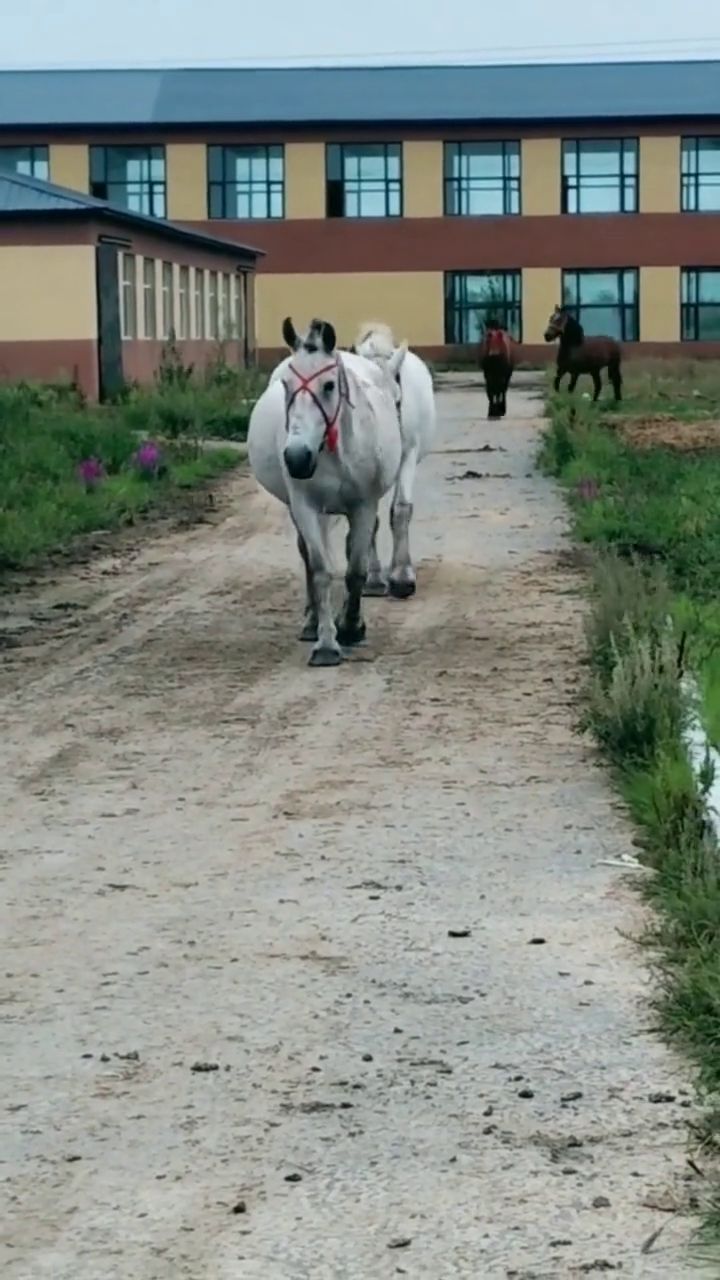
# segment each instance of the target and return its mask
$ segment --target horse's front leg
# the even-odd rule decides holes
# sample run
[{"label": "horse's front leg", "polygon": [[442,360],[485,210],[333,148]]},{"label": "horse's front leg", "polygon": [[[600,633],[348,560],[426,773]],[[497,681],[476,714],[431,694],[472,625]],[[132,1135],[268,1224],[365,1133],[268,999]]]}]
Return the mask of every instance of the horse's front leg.
[{"label": "horse's front leg", "polygon": [[377,524],[377,502],[369,502],[353,509],[348,515],[349,527],[347,542],[346,596],[342,612],[337,623],[337,637],[340,644],[350,647],[361,643],[365,639],[366,627],[362,615],[362,597],[367,578],[372,544]]},{"label": "horse's front leg", "polygon": [[299,639],[308,642],[315,642],[318,637],[318,617],[317,606],[315,598],[313,576],[310,565],[309,553],[303,535],[298,533],[297,541],[298,549],[304,564],[306,579],[306,601],[304,623]]},{"label": "horse's front leg", "polygon": [[417,446],[409,450],[402,460],[396,482],[391,511],[391,527],[393,535],[393,552],[389,583],[389,594],[397,599],[405,599],[413,595],[416,589],[416,577],[410,553],[409,534],[413,511],[413,493],[417,462]]},{"label": "horse's front leg", "polygon": [[[383,571],[377,548],[377,538],[379,527],[379,518],[376,518],[369,556],[369,564],[367,577],[363,592],[364,596],[373,597],[384,596],[387,592],[387,583]],[[350,534],[348,534],[347,551],[350,559]]]},{"label": "horse's front leg", "polygon": [[312,666],[336,666],[344,659],[337,639],[332,607],[332,576],[327,547],[319,515],[312,507],[302,502],[292,502],[292,514],[298,533],[298,542],[306,567],[308,604],[314,607],[315,635],[309,634],[309,619],[306,612],[306,625],[302,638],[316,640],[308,662]]}]

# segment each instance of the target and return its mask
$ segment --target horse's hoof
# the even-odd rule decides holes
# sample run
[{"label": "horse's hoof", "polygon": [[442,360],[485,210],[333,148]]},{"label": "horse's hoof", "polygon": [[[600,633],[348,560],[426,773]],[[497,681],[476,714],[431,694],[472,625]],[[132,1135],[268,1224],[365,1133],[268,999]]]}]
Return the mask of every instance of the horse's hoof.
[{"label": "horse's hoof", "polygon": [[399,600],[404,600],[412,597],[416,592],[416,581],[396,581],[391,578],[389,585],[389,593],[392,598]]},{"label": "horse's hoof", "polygon": [[363,589],[362,593],[364,597],[384,597],[387,593],[387,584],[383,578],[375,578],[373,579],[368,579]]},{"label": "horse's hoof", "polygon": [[318,638],[318,626],[316,621],[309,620],[305,622],[298,638],[302,642],[316,642]]},{"label": "horse's hoof", "polygon": [[345,648],[350,648],[362,644],[366,636],[366,625],[364,621],[359,622],[355,627],[346,627],[339,619],[336,625],[336,636],[340,645]]},{"label": "horse's hoof", "polygon": [[343,654],[339,648],[321,647],[312,650],[308,665],[312,667],[331,667],[339,665],[343,662]]}]

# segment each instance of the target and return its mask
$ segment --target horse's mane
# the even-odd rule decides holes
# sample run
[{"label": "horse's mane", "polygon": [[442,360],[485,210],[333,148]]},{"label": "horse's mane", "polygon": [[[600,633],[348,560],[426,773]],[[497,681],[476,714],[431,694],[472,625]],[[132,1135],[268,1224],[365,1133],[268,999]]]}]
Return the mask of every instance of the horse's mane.
[{"label": "horse's mane", "polygon": [[360,326],[354,345],[355,350],[360,354],[370,358],[374,357],[390,358],[397,347],[391,327],[382,322],[369,321]]},{"label": "horse's mane", "polygon": [[565,331],[569,340],[583,342],[585,337],[584,327],[573,315],[568,312],[567,315],[566,329]]}]

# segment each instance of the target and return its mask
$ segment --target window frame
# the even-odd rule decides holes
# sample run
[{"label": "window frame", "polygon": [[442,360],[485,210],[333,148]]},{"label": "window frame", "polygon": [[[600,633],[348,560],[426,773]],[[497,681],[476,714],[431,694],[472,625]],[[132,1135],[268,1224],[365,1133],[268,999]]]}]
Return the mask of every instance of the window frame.
[{"label": "window frame", "polygon": [[143,328],[143,338],[147,340],[157,340],[158,335],[157,312],[157,273],[156,260],[143,255],[142,260],[143,265],[142,274],[142,290],[143,306],[142,310]]},{"label": "window frame", "polygon": [[[478,305],[467,300],[467,281],[473,277],[484,277],[490,280],[500,278],[503,282],[502,322],[517,342],[523,342],[522,268],[493,269],[485,268],[475,268],[470,270],[446,271],[444,275],[444,330],[445,344],[449,346],[461,346],[474,345],[481,340],[482,329],[476,337],[469,337],[468,315],[479,310]],[[458,284],[465,297],[457,300],[453,291]],[[515,311],[515,322],[508,323],[510,311]],[[498,305],[487,303],[497,309]],[[510,282],[513,288],[507,289]]]},{"label": "window frame", "polygon": [[[28,176],[43,181],[50,181],[49,144],[34,144],[0,144],[0,159],[10,153],[28,153],[29,161],[29,172],[17,167],[9,169],[0,165],[0,173],[13,173],[22,176]],[[38,163],[43,166],[43,172],[37,172]],[[45,153],[41,157],[38,153]]]},{"label": "window frame", "polygon": [[[489,140],[465,140],[445,141],[443,145],[443,211],[445,217],[509,217],[520,216],[522,212],[522,177],[521,144],[519,139],[507,139]],[[467,203],[474,190],[498,190],[487,185],[491,180],[461,174],[456,177],[450,172],[452,159],[470,159],[472,155],[470,148],[485,148],[488,155],[492,154],[491,148],[499,148],[502,164],[501,190],[503,211],[470,212],[462,209],[462,204]],[[517,175],[510,173],[510,163],[513,158],[517,163]],[[512,208],[512,196],[516,196],[516,208]],[[473,188],[473,183],[481,182],[483,186]],[[454,201],[450,196],[454,191]],[[457,209],[452,207],[455,202]]]},{"label": "window frame", "polygon": [[[616,307],[620,310],[621,326],[621,335],[617,340],[623,343],[641,342],[640,325],[640,271],[638,267],[625,267],[615,268],[563,268],[561,278],[562,305],[582,324],[581,312],[597,310],[606,310],[610,307]],[[615,276],[618,283],[618,303],[570,303],[566,301],[566,281],[568,277],[575,277],[577,298],[580,299],[580,281],[583,276]],[[626,278],[629,274],[634,277],[634,301],[630,304],[624,300]],[[628,327],[626,323],[629,314],[632,318],[632,336],[628,336]]]},{"label": "window frame", "polygon": [[180,264],[178,268],[177,315],[177,338],[181,341],[188,340],[191,336],[191,326],[192,322],[191,311],[191,295],[192,291],[191,270],[189,264]]},{"label": "window frame", "polygon": [[[605,216],[611,217],[639,213],[639,171],[640,157],[639,138],[634,136],[609,137],[561,138],[561,214],[572,217]],[[585,210],[581,209],[582,179],[580,164],[582,147],[588,144],[615,144],[618,149],[619,168],[616,177],[620,208],[607,210]],[[566,171],[566,156],[571,148],[574,148],[575,174],[570,176]],[[631,146],[634,153],[634,170],[628,171],[625,164],[627,152]],[[576,210],[570,210],[569,194],[573,180],[575,184]],[[632,200],[630,204],[626,204],[626,185],[632,183]],[[585,174],[585,178],[607,176],[601,174],[591,175]]]},{"label": "window frame", "polygon": [[[97,198],[130,211],[165,220],[167,216],[167,159],[165,144],[111,144],[90,144],[89,151],[90,194]],[[141,179],[138,184],[141,192],[141,208],[133,209],[127,198],[128,182],[121,183],[108,180],[108,155],[112,152],[135,153],[135,158],[139,158],[139,153],[143,153],[148,165],[148,176],[146,180]],[[162,160],[163,179],[155,179],[150,175],[153,160]],[[147,188],[147,207],[143,206],[142,191]],[[123,187],[125,191],[125,197],[115,192]],[[97,177],[98,172],[103,176]]]},{"label": "window frame", "polygon": [[[209,144],[206,149],[207,191],[208,218],[212,221],[280,221],[286,218],[286,178],[285,147],[283,143],[254,144]],[[263,183],[253,183],[251,167],[247,183],[240,183],[227,176],[227,163],[231,155],[244,154],[249,161],[253,159],[252,153],[264,153],[266,175]],[[228,194],[234,187],[237,193],[241,186],[247,186],[248,214],[228,212]],[[259,215],[252,214],[252,195],[255,188],[264,189],[267,213]],[[278,181],[270,177],[270,160],[280,158],[283,175]],[[214,158],[220,159],[222,177],[217,178],[212,177]],[[272,195],[280,196],[280,213],[272,213]],[[215,212],[214,193],[219,195],[220,212]]]},{"label": "window frame", "polygon": [[[404,215],[404,150],[402,142],[345,141],[341,142],[328,142],[325,146],[325,218],[334,220],[375,221],[402,219]],[[350,183],[345,174],[346,159],[354,152],[359,165],[364,150],[367,155],[367,148],[382,148],[385,172],[382,180],[384,197],[385,212],[380,214],[347,213],[347,190]],[[398,178],[388,177],[388,165],[391,157],[398,160]],[[357,198],[360,207],[362,199],[362,178],[358,167]],[[392,192],[397,194],[398,212],[389,212]],[[332,177],[331,172],[336,157],[340,178]],[[340,198],[336,208],[342,207],[342,212],[331,211],[336,207],[336,197]]]},{"label": "window frame", "polygon": [[205,274],[206,281],[207,307],[207,337],[209,341],[220,342],[220,297],[219,274],[216,270],[208,270]]},{"label": "window frame", "polygon": [[[680,209],[682,213],[699,214],[711,214],[720,212],[720,134],[681,135],[680,158]],[[711,174],[701,174],[699,160],[703,143],[717,142],[718,170]],[[718,179],[714,185],[718,192],[718,202],[716,208],[699,209],[701,186],[701,179],[708,176]],[[692,165],[686,165],[686,157],[691,154],[694,158],[694,170]],[[688,198],[692,191],[692,198]]]},{"label": "window frame", "polygon": [[193,294],[193,333],[196,340],[206,341],[207,336],[207,313],[206,300],[207,292],[205,268],[194,267]]},{"label": "window frame", "polygon": [[161,260],[161,269],[162,339],[166,341],[176,337],[175,276],[174,264],[170,261]]},{"label": "window frame", "polygon": [[121,250],[118,255],[119,261],[120,307],[121,338],[125,341],[132,341],[138,338],[137,281],[137,256],[131,252]]},{"label": "window frame", "polygon": [[[700,334],[700,308],[716,308],[720,319],[720,297],[718,302],[700,302],[700,277],[705,274],[716,275],[720,286],[720,267],[692,267],[682,267],[680,273],[680,336],[682,342],[693,343],[705,342],[716,343],[720,340],[720,323],[718,327],[718,337],[705,337]],[[691,283],[694,284],[694,298],[685,297]],[[693,334],[688,333],[689,326],[687,322],[690,315],[693,319]]]}]

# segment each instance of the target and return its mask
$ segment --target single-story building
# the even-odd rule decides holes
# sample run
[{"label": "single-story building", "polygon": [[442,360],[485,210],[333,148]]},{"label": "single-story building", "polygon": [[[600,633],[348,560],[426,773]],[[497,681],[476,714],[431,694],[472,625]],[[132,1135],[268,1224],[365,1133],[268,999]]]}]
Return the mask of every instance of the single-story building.
[{"label": "single-story building", "polygon": [[249,363],[255,352],[254,275],[260,251],[144,214],[22,174],[0,172],[0,379],[74,380],[90,399],[108,398],[128,382],[150,383],[157,372],[165,343],[173,336],[183,361],[200,369],[216,357],[222,342],[229,363]]}]

